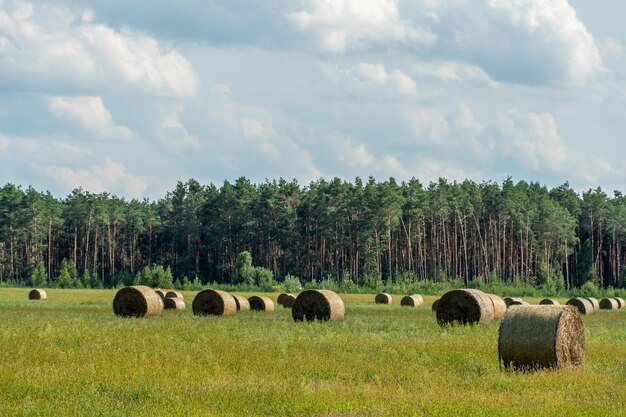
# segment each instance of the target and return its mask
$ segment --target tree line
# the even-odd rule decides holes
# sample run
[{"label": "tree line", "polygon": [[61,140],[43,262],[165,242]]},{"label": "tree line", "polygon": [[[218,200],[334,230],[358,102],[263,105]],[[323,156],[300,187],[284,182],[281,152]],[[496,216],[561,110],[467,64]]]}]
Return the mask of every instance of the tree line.
[{"label": "tree line", "polygon": [[277,278],[298,277],[302,283],[327,279],[371,287],[384,282],[446,281],[450,280],[519,283],[570,289],[591,282],[603,287],[626,287],[626,197],[616,190],[611,197],[598,187],[579,194],[567,184],[550,189],[540,183],[506,180],[501,183],[451,182],[444,179],[425,185],[416,179],[399,183],[392,178],[385,181],[321,179],[305,186],[282,179],[255,184],[243,177],[229,183],[204,185],[193,179],[180,183],[160,200],[127,200],[108,193],[93,194],[78,188],[62,200],[48,193],[9,184],[0,189],[0,283],[25,284],[35,275],[53,286],[70,271],[91,286],[112,287],[122,280],[131,282],[140,271],[157,266],[170,270],[174,277],[197,282],[236,283],[243,275],[236,272],[239,254],[246,251],[263,274]]}]

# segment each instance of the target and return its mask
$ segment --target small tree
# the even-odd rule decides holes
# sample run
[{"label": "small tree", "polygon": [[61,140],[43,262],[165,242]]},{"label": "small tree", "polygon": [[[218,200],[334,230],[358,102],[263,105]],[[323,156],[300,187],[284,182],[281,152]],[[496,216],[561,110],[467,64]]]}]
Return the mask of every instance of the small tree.
[{"label": "small tree", "polygon": [[64,259],[62,260],[58,278],[56,283],[58,288],[69,288],[73,285],[72,277],[70,273],[68,264],[67,260]]},{"label": "small tree", "polygon": [[235,272],[234,283],[241,284],[255,285],[255,269],[252,265],[252,257],[249,251],[244,251],[239,254],[235,266]]},{"label": "small tree", "polygon": [[43,261],[39,261],[36,266],[34,270],[30,280],[33,287],[42,287],[46,285],[47,279],[47,275],[45,267]]}]

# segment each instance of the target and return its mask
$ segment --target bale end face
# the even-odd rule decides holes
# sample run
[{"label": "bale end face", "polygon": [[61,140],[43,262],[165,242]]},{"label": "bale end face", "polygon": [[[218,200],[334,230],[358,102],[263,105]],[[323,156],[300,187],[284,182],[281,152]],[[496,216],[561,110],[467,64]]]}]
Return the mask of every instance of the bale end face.
[{"label": "bale end face", "polygon": [[199,292],[195,297],[192,303],[193,314],[201,316],[210,315],[221,316],[233,314],[237,311],[235,299],[227,292],[219,290],[206,289]]},{"label": "bale end face", "polygon": [[292,317],[296,322],[303,321],[312,321],[316,320],[323,321],[336,321],[343,320],[345,316],[345,308],[344,303],[340,296],[334,292],[329,290],[306,290],[299,294],[296,298],[292,307]]},{"label": "bale end face", "polygon": [[392,302],[392,297],[390,294],[386,293],[380,293],[375,296],[375,303],[378,304],[391,304]]},{"label": "bale end face", "polygon": [[560,305],[560,304],[557,300],[548,298],[545,298],[540,301],[539,305]]},{"label": "bale end face", "polygon": [[626,305],[626,303],[624,299],[620,297],[613,297],[618,303],[618,308],[621,309],[625,307]]},{"label": "bale end face", "polygon": [[150,287],[138,285],[126,287],[121,289],[117,292],[113,301],[113,309],[115,314],[122,317],[143,317],[156,316],[160,315],[164,307],[162,298]]},{"label": "bale end face", "polygon": [[273,302],[269,297],[263,296],[253,296],[248,299],[251,310],[258,311],[272,312],[276,309]]},{"label": "bale end face", "polygon": [[179,298],[183,300],[184,300],[184,297],[182,293],[178,291],[169,291],[165,293],[165,297],[168,298]]},{"label": "bale end face", "polygon": [[292,294],[288,294],[287,296],[283,298],[282,302],[283,308],[292,308],[296,298],[297,297]]},{"label": "bale end face", "polygon": [[594,311],[599,310],[600,307],[599,302],[596,298],[592,297],[583,297],[591,303],[594,310]]},{"label": "bale end face", "polygon": [[472,289],[451,290],[442,296],[437,306],[436,312],[437,320],[440,325],[457,324],[477,324],[486,325],[490,324],[495,315],[492,301],[486,294],[481,291]]},{"label": "bale end face", "polygon": [[498,355],[505,368],[519,370],[531,370],[543,368],[561,368],[567,366],[582,366],[584,362],[584,344],[585,340],[584,327],[580,314],[576,308],[569,306],[558,306],[544,305],[542,306],[512,306],[506,314],[500,326],[498,344]]},{"label": "bale end face", "polygon": [[289,293],[281,293],[277,298],[277,304],[279,305],[283,305],[284,299],[291,296],[295,298],[295,296],[293,294]]},{"label": "bale end face", "polygon": [[34,289],[30,291],[28,296],[29,300],[46,300],[47,298],[47,292],[43,289]]}]

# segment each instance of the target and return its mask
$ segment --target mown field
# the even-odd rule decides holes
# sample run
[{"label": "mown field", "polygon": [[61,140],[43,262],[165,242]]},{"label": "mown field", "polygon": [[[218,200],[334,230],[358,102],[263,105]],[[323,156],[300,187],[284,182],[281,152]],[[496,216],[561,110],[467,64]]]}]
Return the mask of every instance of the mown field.
[{"label": "mown field", "polygon": [[27,301],[27,289],[1,289],[0,294],[0,416],[141,416],[373,416],[466,415],[471,416],[626,415],[626,310],[597,312],[584,318],[586,329],[586,362],[583,370],[546,371],[524,374],[501,371],[497,359],[498,321],[487,327],[438,327],[430,307],[436,297],[425,296],[426,305],[418,309],[400,308],[398,296],[391,306],[374,305],[372,295],[342,295],[346,304],[346,321],[331,323],[293,323],[289,310],[278,307],[275,313],[242,312],[226,318],[194,317],[190,309],[194,292],[184,292],[188,308],[185,312],[165,311],[161,318],[125,319],[113,316],[111,304],[115,290],[49,290],[47,301]]}]

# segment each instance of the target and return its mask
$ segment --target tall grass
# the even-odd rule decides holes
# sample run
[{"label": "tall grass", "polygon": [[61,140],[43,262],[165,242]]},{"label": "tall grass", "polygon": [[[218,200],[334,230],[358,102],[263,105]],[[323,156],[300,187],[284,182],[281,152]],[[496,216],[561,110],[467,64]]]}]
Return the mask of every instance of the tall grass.
[{"label": "tall grass", "polygon": [[[62,415],[241,416],[402,416],[425,415],[622,415],[626,399],[626,310],[599,312],[586,318],[587,358],[584,370],[546,371],[524,374],[502,372],[497,361],[497,323],[487,327],[438,327],[429,308],[435,296],[425,296],[426,305],[418,309],[399,307],[399,298],[390,306],[374,305],[372,295],[345,295],[346,321],[329,323],[293,323],[288,309],[278,308],[275,313],[242,312],[224,318],[194,317],[190,312],[165,311],[161,317],[148,319],[124,319],[113,316],[111,305],[114,290],[48,290],[49,301],[27,301],[25,289],[0,289],[0,416],[58,416]],[[186,301],[193,300],[194,292],[184,292]]]}]

